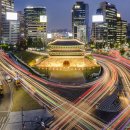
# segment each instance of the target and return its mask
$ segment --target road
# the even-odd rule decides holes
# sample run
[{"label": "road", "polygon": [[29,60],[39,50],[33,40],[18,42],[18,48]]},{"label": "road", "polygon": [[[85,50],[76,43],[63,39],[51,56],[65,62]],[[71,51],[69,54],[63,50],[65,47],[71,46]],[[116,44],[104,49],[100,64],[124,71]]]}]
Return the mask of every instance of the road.
[{"label": "road", "polygon": [[1,65],[0,67],[0,80],[3,84],[4,93],[3,97],[0,97],[0,130],[2,130],[6,124],[7,122],[10,111],[12,100],[11,93],[10,84],[9,84],[5,81],[5,77],[6,73],[1,69]]},{"label": "road", "polygon": [[[122,105],[124,109],[118,116],[114,119],[113,120],[109,125],[108,123],[107,129],[109,130],[119,128],[117,129],[122,129],[126,122],[128,122],[128,121],[130,118],[130,72],[129,63],[125,62],[124,64],[124,60],[120,60],[122,61],[118,62],[119,59],[114,59],[110,57],[107,60],[114,64],[115,66],[116,64],[116,67],[121,78],[123,85],[123,94],[119,96],[121,97],[118,98],[122,99]],[[103,57],[105,56],[100,56],[100,55],[97,57]],[[105,58],[107,58],[106,56]]]},{"label": "road", "polygon": [[[16,71],[21,77],[22,75],[21,81],[23,86],[28,92],[31,95],[36,98],[39,103],[44,104],[49,107],[51,112],[52,111],[56,118],[56,119],[52,125],[50,126],[52,130],[66,129],[67,130],[71,129],[75,127],[79,129],[92,129],[99,130],[103,128],[106,129],[113,128],[112,124],[110,124],[106,125],[105,123],[89,114],[91,113],[89,112],[97,105],[100,100],[111,93],[111,89],[112,90],[116,89],[116,85],[118,81],[119,74],[122,78],[125,95],[124,100],[128,103],[127,105],[129,106],[129,80],[130,82],[129,73],[130,75],[129,69],[129,65],[120,62],[114,59],[111,59],[111,57],[105,57],[100,55],[96,55],[97,60],[98,60],[103,67],[104,68],[104,72],[103,77],[100,78],[100,82],[99,80],[95,81],[95,85],[94,83],[91,88],[88,90],[82,95],[73,103],[67,100],[55,93],[51,91],[46,87],[49,83],[29,73],[13,63],[6,55],[2,53],[1,64],[4,69],[11,75],[14,77],[16,75]],[[127,108],[126,114],[120,117],[115,118],[114,124],[114,128],[117,128],[123,126],[122,122],[119,122],[120,118],[126,122],[129,117],[130,114]],[[42,85],[38,82],[36,81],[39,81],[44,83],[44,85]],[[52,86],[56,84],[51,83]]]}]

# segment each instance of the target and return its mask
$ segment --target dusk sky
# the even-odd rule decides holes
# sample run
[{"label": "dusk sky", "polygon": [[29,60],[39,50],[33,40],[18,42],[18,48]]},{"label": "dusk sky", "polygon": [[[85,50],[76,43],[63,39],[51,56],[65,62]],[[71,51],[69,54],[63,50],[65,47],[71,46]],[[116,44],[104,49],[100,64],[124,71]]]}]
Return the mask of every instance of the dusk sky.
[{"label": "dusk sky", "polygon": [[[16,11],[22,10],[22,12],[24,8],[29,5],[32,6],[45,6],[47,8],[48,20],[48,26],[49,30],[54,29],[65,29],[63,28],[71,29],[71,11],[73,4],[77,1],[75,0],[15,0],[15,7]],[[126,21],[130,22],[130,0],[107,0],[107,2],[110,2],[116,5],[118,12],[121,13],[123,20],[128,20]],[[96,13],[96,9],[99,7],[99,3],[103,1],[104,0],[81,0],[89,4],[89,8],[90,22],[91,25],[91,16]]]}]

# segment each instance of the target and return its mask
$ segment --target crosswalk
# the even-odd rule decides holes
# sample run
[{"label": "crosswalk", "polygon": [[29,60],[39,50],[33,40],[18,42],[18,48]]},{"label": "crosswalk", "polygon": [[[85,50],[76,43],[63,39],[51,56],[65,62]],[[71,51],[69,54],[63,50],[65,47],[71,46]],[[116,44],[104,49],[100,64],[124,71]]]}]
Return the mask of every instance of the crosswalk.
[{"label": "crosswalk", "polygon": [[0,130],[2,130],[6,123],[7,119],[7,114],[6,116],[4,112],[4,114],[0,113]]}]

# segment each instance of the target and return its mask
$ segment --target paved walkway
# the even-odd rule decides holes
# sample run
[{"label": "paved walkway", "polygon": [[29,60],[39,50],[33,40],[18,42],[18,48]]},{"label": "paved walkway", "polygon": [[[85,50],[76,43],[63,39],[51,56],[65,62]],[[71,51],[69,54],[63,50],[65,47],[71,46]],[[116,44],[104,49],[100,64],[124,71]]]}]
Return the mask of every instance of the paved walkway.
[{"label": "paved walkway", "polygon": [[46,109],[41,109],[37,110],[25,111],[21,112],[23,111],[19,112],[11,112],[9,117],[9,121],[7,126],[5,130],[22,130],[22,114],[23,112],[23,121],[24,127],[23,129],[26,130],[40,130],[41,128],[41,124],[42,122],[46,122],[49,118],[50,120],[52,116]]}]

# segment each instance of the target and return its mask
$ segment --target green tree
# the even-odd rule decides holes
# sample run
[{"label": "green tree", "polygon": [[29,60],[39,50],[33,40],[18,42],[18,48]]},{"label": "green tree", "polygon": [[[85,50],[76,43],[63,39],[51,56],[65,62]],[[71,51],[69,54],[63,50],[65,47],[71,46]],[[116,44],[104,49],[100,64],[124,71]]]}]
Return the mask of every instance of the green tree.
[{"label": "green tree", "polygon": [[95,44],[93,40],[90,40],[90,46],[93,50],[95,48]]},{"label": "green tree", "polygon": [[0,48],[6,51],[8,51],[9,47],[9,45],[4,43],[5,44],[1,43],[3,44],[0,44]]},{"label": "green tree", "polygon": [[110,43],[110,48],[114,48],[114,43]]},{"label": "green tree", "polygon": [[27,45],[27,40],[25,38],[21,37],[18,41],[16,45],[18,50],[26,50],[28,46]]},{"label": "green tree", "polygon": [[127,42],[129,46],[128,46],[130,49],[130,39],[127,39]]},{"label": "green tree", "polygon": [[37,47],[42,48],[43,47],[43,43],[41,39],[42,38],[37,38]]},{"label": "green tree", "polygon": [[120,52],[122,56],[125,52],[124,48],[121,48],[120,51]]},{"label": "green tree", "polygon": [[27,47],[32,47],[33,46],[33,42],[32,38],[29,37],[27,40]]},{"label": "green tree", "polygon": [[119,48],[119,43],[115,43],[114,47],[117,48]]}]

